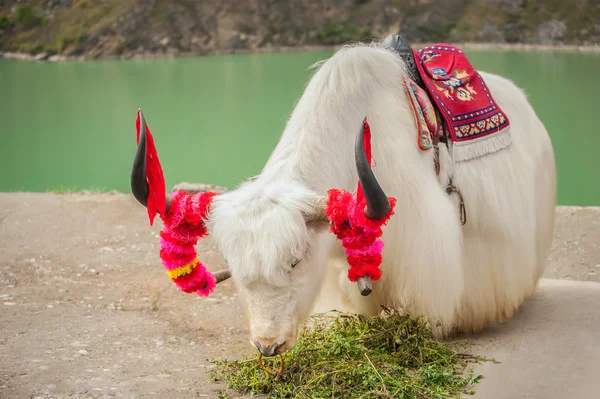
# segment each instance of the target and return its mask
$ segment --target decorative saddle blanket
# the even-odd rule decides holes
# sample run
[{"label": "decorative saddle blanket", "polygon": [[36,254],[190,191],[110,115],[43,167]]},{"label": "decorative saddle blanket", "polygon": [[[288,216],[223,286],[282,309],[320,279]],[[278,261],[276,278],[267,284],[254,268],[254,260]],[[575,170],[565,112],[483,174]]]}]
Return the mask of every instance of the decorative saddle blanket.
[{"label": "decorative saddle blanket", "polygon": [[500,109],[482,78],[459,48],[442,42],[422,49],[416,52],[412,49],[419,76],[427,90],[429,97],[422,88],[412,80],[407,78],[405,84],[411,100],[419,128],[419,147],[423,150],[430,149],[434,138],[436,143],[443,135],[443,126],[437,119],[435,110],[431,103],[430,98],[434,101],[444,120],[453,145],[453,157],[456,162],[464,161],[498,151],[509,146],[511,142],[509,131],[510,122],[506,114]]},{"label": "decorative saddle blanket", "polygon": [[409,98],[414,114],[415,120],[417,121],[418,137],[418,145],[421,150],[427,150],[432,148],[434,141],[439,142],[443,135],[443,128],[437,117],[434,107],[429,98],[425,90],[420,87],[416,82],[409,78],[405,78],[405,88]]}]

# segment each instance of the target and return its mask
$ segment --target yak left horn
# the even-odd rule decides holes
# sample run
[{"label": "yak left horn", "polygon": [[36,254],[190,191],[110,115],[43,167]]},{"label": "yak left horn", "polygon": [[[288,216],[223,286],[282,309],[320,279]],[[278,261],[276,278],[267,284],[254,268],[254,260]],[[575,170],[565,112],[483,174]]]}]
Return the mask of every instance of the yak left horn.
[{"label": "yak left horn", "polygon": [[138,202],[145,207],[147,206],[147,200],[149,193],[148,184],[146,178],[146,121],[140,109],[140,133],[137,150],[135,155],[132,169],[130,182],[132,193]]},{"label": "yak left horn", "polygon": [[[149,193],[149,189],[146,174],[146,159],[147,149],[146,122],[144,116],[141,110],[139,110],[140,118],[140,134],[137,148],[133,163],[130,182],[132,193],[138,202],[147,208],[147,201]],[[167,195],[166,202],[165,214],[168,212],[171,200]]]},{"label": "yak left horn", "polygon": [[[148,183],[146,177],[146,149],[147,145],[146,128],[146,122],[141,109],[140,112],[140,134],[132,168],[130,182],[132,193],[136,200],[145,207],[147,207],[147,201],[149,193]],[[230,270],[226,269],[213,273],[217,284],[230,278],[231,274]],[[166,208],[165,213],[168,212],[171,201],[167,195],[166,202]]]}]

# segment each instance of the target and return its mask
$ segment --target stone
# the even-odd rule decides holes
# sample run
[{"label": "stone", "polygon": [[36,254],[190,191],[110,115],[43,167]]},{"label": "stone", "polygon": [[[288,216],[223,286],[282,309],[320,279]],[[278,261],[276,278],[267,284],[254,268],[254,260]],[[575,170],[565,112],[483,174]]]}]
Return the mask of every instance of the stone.
[{"label": "stone", "polygon": [[538,39],[539,43],[544,44],[552,44],[563,39],[567,29],[565,22],[556,20],[550,20],[539,25],[537,32]]},{"label": "stone", "polygon": [[46,60],[48,59],[49,55],[47,52],[44,52],[40,53],[35,56],[35,60],[37,61],[41,61]]}]

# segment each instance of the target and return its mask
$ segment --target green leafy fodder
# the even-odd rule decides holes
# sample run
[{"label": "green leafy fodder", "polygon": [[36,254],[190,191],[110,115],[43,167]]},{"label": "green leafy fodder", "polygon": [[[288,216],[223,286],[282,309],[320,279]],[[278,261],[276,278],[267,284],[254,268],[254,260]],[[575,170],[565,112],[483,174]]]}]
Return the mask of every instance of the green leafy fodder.
[{"label": "green leafy fodder", "polygon": [[[483,377],[474,375],[471,370],[467,371],[467,365],[479,358],[461,355],[447,344],[435,340],[424,319],[400,315],[396,311],[387,310],[384,316],[375,317],[341,314],[337,317],[315,316],[296,346],[283,356],[285,367],[283,374],[276,379],[260,368],[256,357],[230,362],[218,359],[212,360],[217,366],[211,370],[212,379],[225,381],[229,388],[245,394],[267,394],[271,398],[448,398],[467,393],[470,385],[478,382]],[[265,366],[278,371],[280,358],[263,359]]]}]

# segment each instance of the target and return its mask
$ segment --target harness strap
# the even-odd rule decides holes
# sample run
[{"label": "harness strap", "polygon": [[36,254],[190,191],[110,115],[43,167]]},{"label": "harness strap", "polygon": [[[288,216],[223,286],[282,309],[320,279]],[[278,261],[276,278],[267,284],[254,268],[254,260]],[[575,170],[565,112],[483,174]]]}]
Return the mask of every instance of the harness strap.
[{"label": "harness strap", "polygon": [[459,205],[460,217],[461,225],[465,225],[467,220],[466,209],[461,191],[453,184],[452,178],[449,178],[449,182],[446,188],[446,193],[449,195],[453,194],[451,193],[456,193],[459,197],[459,201],[460,201]]},{"label": "harness strap", "polygon": [[413,51],[407,40],[397,34],[391,34],[384,40],[381,46],[387,48],[394,50],[404,61],[408,68],[408,71],[411,76],[411,79],[418,85],[425,90],[427,90],[419,74],[414,57]]}]

